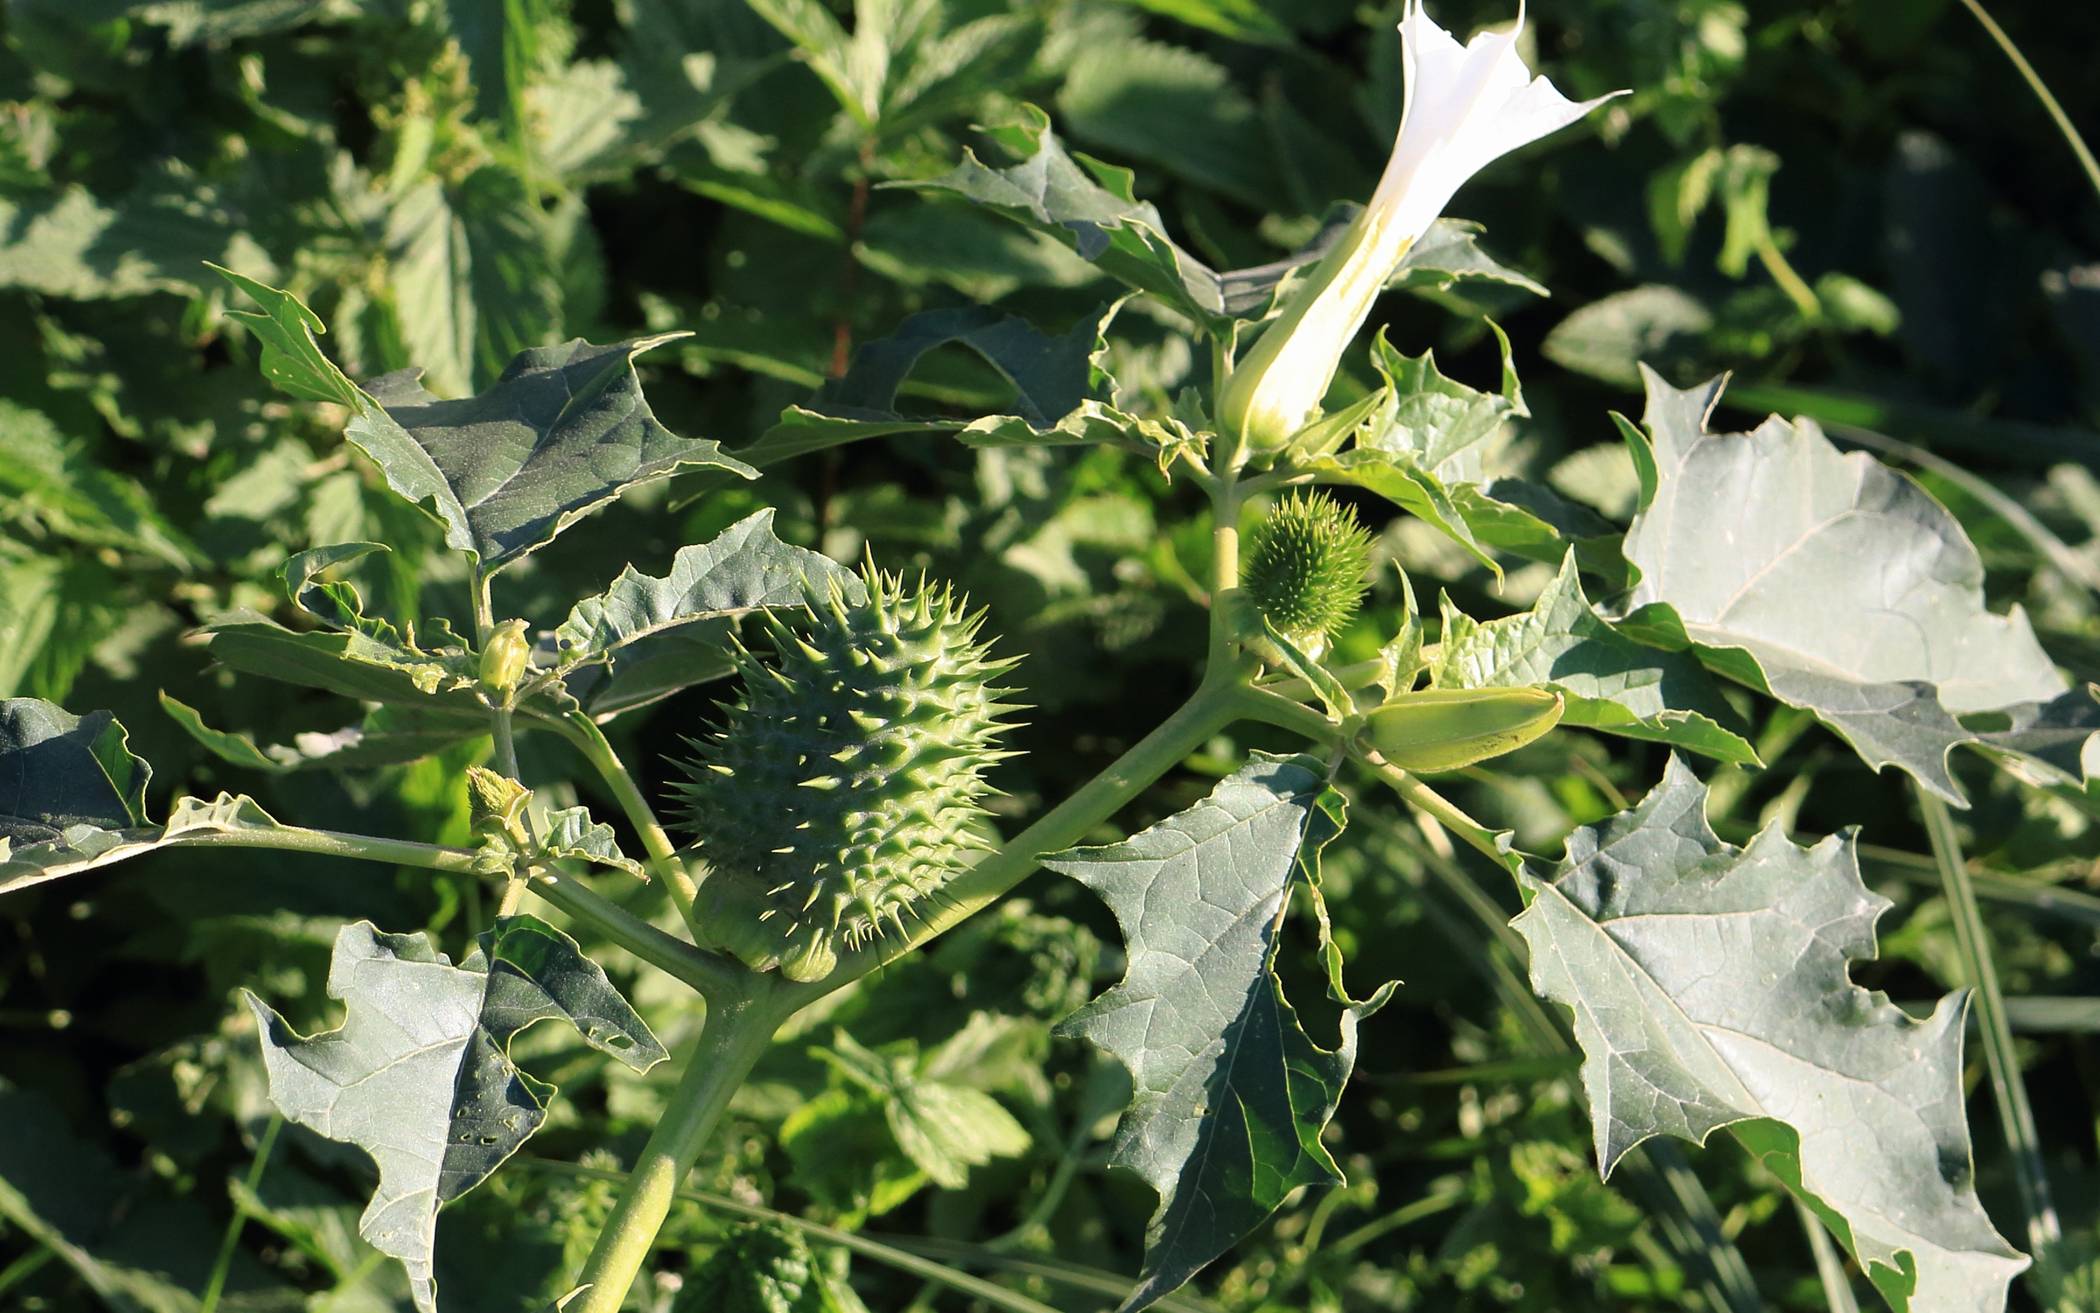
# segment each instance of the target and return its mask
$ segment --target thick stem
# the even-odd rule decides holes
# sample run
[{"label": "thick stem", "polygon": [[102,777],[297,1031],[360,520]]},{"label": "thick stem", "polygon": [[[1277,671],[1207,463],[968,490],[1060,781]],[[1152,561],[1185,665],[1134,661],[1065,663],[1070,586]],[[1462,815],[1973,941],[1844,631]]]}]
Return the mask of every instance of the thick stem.
[{"label": "thick stem", "polygon": [[618,1313],[642,1267],[682,1183],[733,1096],[770,1043],[787,1012],[766,1000],[734,999],[710,1008],[700,1040],[630,1176],[625,1192],[601,1232],[577,1282],[586,1289],[564,1308],[564,1313]]},{"label": "thick stem", "polygon": [[736,962],[678,939],[633,915],[571,876],[557,873],[532,883],[531,891],[578,923],[590,926],[618,946],[683,983],[710,1000],[731,999],[748,987],[751,973]]},{"label": "thick stem", "polygon": [[644,849],[648,871],[662,884],[695,940],[704,938],[693,906],[698,888],[637,782],[625,767],[596,723],[586,713],[570,713],[557,726],[593,767],[636,830]]}]

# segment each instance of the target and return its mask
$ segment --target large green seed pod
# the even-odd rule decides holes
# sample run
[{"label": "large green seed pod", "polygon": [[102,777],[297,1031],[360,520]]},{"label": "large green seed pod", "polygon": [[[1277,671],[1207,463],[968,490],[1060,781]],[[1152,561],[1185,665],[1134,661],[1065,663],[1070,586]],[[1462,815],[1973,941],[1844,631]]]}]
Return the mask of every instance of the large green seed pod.
[{"label": "large green seed pod", "polygon": [[987,768],[1006,755],[992,746],[1004,728],[1004,690],[991,684],[1015,662],[991,660],[977,636],[982,622],[949,587],[913,586],[867,567],[864,601],[853,601],[837,583],[808,593],[809,615],[791,624],[770,613],[765,622],[777,660],[769,666],[738,646],[743,698],[727,705],[721,731],[699,742],[678,791],[683,816],[712,872],[703,883],[704,924],[747,963],[801,981],[820,981],[835,968],[840,942],[851,948],[905,923],[986,845],[978,827]]},{"label": "large green seed pod", "polygon": [[1253,532],[1243,573],[1243,589],[1256,608],[1283,636],[1311,656],[1318,656],[1356,613],[1365,588],[1371,540],[1352,512],[1322,493],[1294,493],[1279,503]]}]

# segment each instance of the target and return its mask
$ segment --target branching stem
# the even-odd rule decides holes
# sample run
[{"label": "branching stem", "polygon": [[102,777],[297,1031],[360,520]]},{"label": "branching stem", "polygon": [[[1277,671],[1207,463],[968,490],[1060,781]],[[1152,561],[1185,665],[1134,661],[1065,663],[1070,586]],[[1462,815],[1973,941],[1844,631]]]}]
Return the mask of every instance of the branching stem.
[{"label": "branching stem", "polygon": [[620,760],[598,725],[586,713],[574,712],[553,723],[590,763],[636,830],[644,849],[647,869],[662,884],[695,940],[704,938],[693,906],[698,887],[676,852],[676,848],[636,781]]}]

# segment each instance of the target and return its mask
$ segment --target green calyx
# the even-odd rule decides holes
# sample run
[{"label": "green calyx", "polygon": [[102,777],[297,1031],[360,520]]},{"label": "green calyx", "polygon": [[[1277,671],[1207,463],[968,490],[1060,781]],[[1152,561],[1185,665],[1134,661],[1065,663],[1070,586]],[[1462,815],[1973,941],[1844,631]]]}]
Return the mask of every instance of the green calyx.
[{"label": "green calyx", "polygon": [[982,622],[949,587],[914,586],[865,567],[865,601],[855,601],[838,585],[807,589],[808,617],[791,623],[767,612],[765,623],[776,658],[771,666],[737,646],[744,695],[728,705],[720,732],[688,743],[695,752],[676,787],[681,815],[712,871],[702,884],[703,920],[726,947],[757,969],[777,968],[794,981],[820,981],[835,968],[841,943],[850,949],[905,924],[987,845],[979,827],[987,769],[1008,754],[993,747],[1011,709],[992,682],[1016,663],[992,658],[977,637]]},{"label": "green calyx", "polygon": [[1317,657],[1356,613],[1364,593],[1372,538],[1358,523],[1353,512],[1322,493],[1293,493],[1278,504],[1252,533],[1243,569],[1242,588],[1256,609],[1276,630],[1306,653]]}]

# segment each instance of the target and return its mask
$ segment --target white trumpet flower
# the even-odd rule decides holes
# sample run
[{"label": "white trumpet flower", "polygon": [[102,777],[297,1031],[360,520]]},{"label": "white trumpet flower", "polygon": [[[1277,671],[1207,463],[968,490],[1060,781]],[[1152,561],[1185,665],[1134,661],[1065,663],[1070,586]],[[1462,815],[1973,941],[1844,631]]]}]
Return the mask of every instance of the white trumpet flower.
[{"label": "white trumpet flower", "polygon": [[1464,45],[1426,16],[1419,0],[1409,0],[1400,27],[1405,82],[1403,114],[1394,148],[1372,200],[1311,274],[1288,294],[1281,316],[1268,328],[1219,392],[1217,417],[1222,428],[1259,452],[1278,450],[1315,415],[1343,353],[1367,319],[1373,303],[1406,254],[1470,177],[1500,156],[1569,125],[1612,96],[1571,103],[1543,77],[1534,77],[1515,47],[1524,22],[1521,2],[1516,25],[1507,32],[1483,32]]}]

